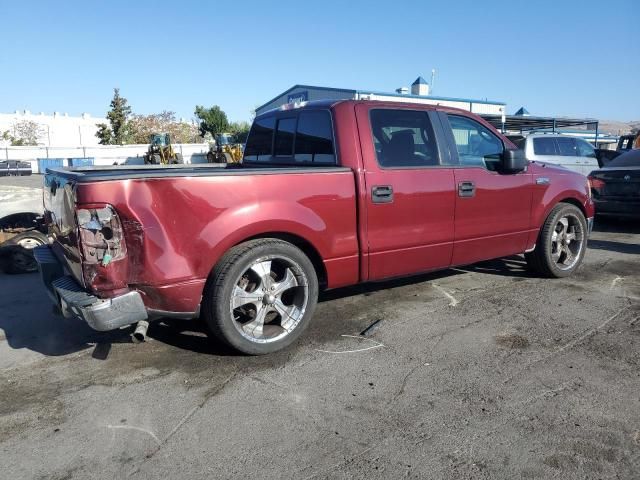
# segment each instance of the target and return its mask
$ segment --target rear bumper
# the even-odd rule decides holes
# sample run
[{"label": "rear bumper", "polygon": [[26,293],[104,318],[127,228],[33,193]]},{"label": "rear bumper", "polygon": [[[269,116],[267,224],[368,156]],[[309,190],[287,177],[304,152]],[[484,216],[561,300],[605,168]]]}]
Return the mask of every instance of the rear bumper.
[{"label": "rear bumper", "polygon": [[76,317],[82,319],[92,328],[99,331],[108,331],[132,324],[148,318],[147,311],[140,294],[134,291],[108,299],[101,299],[84,290],[71,276],[65,275],[63,267],[49,246],[42,246],[34,249],[34,256],[38,264],[42,280],[51,298],[60,308],[65,317]]},{"label": "rear bumper", "polygon": [[640,218],[640,202],[636,201],[602,200],[594,199],[595,207],[597,215],[606,215],[636,218]]}]

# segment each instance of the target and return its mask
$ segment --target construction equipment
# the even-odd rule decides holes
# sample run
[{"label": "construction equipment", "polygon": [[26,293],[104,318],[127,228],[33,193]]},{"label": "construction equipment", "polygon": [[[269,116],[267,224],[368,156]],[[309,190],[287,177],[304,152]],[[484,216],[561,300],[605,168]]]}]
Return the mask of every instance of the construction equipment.
[{"label": "construction equipment", "polygon": [[144,156],[144,164],[180,164],[184,163],[182,156],[180,153],[174,151],[171,141],[170,135],[167,133],[156,133],[151,135],[150,140],[150,144],[148,150]]},{"label": "construction equipment", "polygon": [[243,149],[242,144],[238,143],[233,135],[229,133],[224,133],[216,135],[215,140],[211,146],[207,155],[207,159],[208,163],[239,163],[242,161],[243,153]]}]

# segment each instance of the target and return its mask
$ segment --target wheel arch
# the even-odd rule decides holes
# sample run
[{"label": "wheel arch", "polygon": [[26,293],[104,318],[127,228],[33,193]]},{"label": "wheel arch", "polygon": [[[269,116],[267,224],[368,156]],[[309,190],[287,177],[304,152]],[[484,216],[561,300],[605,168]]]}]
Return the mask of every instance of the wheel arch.
[{"label": "wheel arch", "polygon": [[234,247],[242,243],[253,240],[265,238],[273,238],[285,241],[292,244],[300,249],[309,259],[313,265],[318,279],[318,283],[321,290],[327,287],[328,279],[328,274],[322,257],[317,249],[311,242],[299,235],[286,232],[281,232],[275,231],[262,233],[246,238],[236,243]]},{"label": "wheel arch", "polygon": [[587,213],[582,202],[577,199],[573,197],[568,197],[561,199],[551,208],[553,209],[554,207],[560,203],[567,203],[575,206],[578,207],[585,217],[586,220],[587,216]]}]

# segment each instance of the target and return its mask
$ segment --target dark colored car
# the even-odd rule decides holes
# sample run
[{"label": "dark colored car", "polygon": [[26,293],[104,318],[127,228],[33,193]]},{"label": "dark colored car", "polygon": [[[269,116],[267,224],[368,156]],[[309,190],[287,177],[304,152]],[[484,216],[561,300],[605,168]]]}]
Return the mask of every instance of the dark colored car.
[{"label": "dark colored car", "polygon": [[594,171],[589,176],[593,198],[596,208],[596,214],[612,216],[640,218],[640,150],[632,150],[618,156],[604,167]]},{"label": "dark colored car", "polygon": [[320,290],[432,271],[525,252],[529,267],[548,277],[565,277],[574,272],[583,259],[594,210],[586,177],[563,168],[526,161],[522,152],[484,120],[467,111],[438,106],[369,101],[324,101],[270,111],[256,118],[249,134],[242,164],[218,167],[189,165],[48,169],[44,184],[44,206],[52,242],[34,252],[50,294],[65,314],[81,317],[97,330],[111,330],[138,322],[137,330],[143,339],[148,319],[202,317],[218,339],[244,353],[261,354],[284,348],[295,340],[310,323]]},{"label": "dark colored car", "polygon": [[12,160],[7,160],[3,161],[0,161],[0,176],[13,176],[32,175],[32,168],[30,163],[28,162]]}]

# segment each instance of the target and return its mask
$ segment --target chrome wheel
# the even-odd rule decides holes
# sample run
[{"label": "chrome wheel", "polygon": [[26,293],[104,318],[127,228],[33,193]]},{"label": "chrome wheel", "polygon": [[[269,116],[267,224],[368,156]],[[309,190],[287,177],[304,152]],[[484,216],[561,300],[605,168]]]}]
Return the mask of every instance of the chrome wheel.
[{"label": "chrome wheel", "polygon": [[234,283],[229,306],[234,325],[241,335],[252,342],[267,343],[282,339],[295,329],[304,316],[308,303],[308,280],[302,268],[294,260],[281,255],[258,258]]},{"label": "chrome wheel", "polygon": [[581,222],[574,214],[568,213],[558,219],[551,235],[551,258],[559,269],[564,270],[568,270],[574,267],[579,260],[584,245],[585,235]]}]

